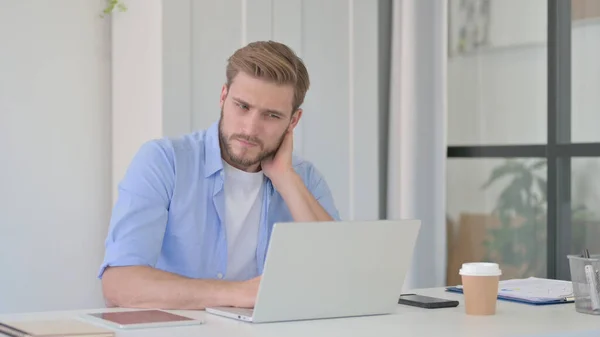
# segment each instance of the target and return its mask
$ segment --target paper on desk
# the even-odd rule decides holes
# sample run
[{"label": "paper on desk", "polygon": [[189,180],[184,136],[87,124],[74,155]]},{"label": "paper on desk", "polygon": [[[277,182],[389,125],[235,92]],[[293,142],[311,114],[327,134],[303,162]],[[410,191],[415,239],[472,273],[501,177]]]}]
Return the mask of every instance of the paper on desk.
[{"label": "paper on desk", "polygon": [[[499,282],[499,290],[498,292],[499,298],[521,300],[525,300],[533,302],[543,302],[559,300],[572,299],[573,295],[573,291],[572,282],[568,281],[547,279],[531,277],[524,279],[520,279],[504,280]],[[462,288],[462,286],[458,286],[457,288]]]},{"label": "paper on desk", "polygon": [[506,297],[531,300],[535,301],[554,300],[558,300],[573,297],[573,291],[572,282],[568,281],[530,277],[530,278],[523,279],[505,280],[500,282],[499,289],[499,295]]}]

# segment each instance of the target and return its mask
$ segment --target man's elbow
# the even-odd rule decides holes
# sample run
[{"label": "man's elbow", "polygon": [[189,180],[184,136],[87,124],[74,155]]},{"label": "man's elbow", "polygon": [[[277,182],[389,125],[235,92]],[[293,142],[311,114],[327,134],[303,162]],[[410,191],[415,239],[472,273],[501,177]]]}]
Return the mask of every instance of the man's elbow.
[{"label": "man's elbow", "polygon": [[139,270],[135,267],[109,267],[104,272],[102,278],[102,289],[105,302],[108,307],[139,308],[153,308],[155,304],[151,303],[152,301],[144,296],[143,287],[140,287],[139,277]]},{"label": "man's elbow", "polygon": [[121,300],[119,295],[119,291],[117,287],[119,274],[114,268],[108,267],[103,273],[101,278],[102,290],[103,295],[105,303],[107,307],[117,307],[121,306]]},{"label": "man's elbow", "polygon": [[124,281],[125,276],[123,274],[123,270],[119,270],[119,268],[108,267],[104,272],[101,279],[103,296],[107,307],[133,307],[132,298],[131,298],[133,294],[127,290],[127,285]]}]

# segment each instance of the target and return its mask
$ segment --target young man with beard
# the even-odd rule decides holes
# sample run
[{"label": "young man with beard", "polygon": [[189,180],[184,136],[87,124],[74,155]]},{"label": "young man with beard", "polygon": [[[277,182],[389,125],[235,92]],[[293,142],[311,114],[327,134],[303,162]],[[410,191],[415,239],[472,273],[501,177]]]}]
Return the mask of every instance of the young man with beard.
[{"label": "young man with beard", "polygon": [[98,276],[102,279],[104,296],[109,306],[179,309],[203,309],[209,306],[253,307],[264,263],[270,232],[275,222],[299,222],[340,220],[327,183],[310,163],[293,155],[293,132],[303,113],[301,106],[309,86],[309,76],[303,63],[286,45],[269,41],[252,43],[236,51],[228,60],[225,83],[220,96],[221,116],[209,129],[192,133],[179,138],[154,140],[145,143],[136,154],[119,186],[119,196],[113,212],[106,242],[106,254]]}]

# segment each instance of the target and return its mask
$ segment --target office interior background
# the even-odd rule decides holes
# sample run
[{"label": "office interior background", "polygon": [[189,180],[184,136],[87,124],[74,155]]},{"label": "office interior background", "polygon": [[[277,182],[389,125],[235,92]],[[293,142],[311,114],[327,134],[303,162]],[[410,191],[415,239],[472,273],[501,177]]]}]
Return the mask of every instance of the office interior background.
[{"label": "office interior background", "polygon": [[207,127],[219,117],[218,96],[224,80],[225,59],[236,49],[253,40],[275,39],[291,46],[305,61],[313,82],[304,106],[305,114],[295,134],[295,151],[314,163],[328,181],[343,219],[350,220],[421,218],[423,224],[405,289],[457,284],[459,264],[465,261],[494,261],[500,263],[504,279],[530,276],[569,279],[566,255],[586,249],[600,254],[600,0],[366,0],[122,0],[128,9],[101,16],[107,0],[0,0],[0,140],[2,151],[0,209],[2,232],[0,248],[0,313],[103,307],[100,283],[96,276],[104,251],[103,245],[118,183],[137,148],[148,139],[182,134]]}]

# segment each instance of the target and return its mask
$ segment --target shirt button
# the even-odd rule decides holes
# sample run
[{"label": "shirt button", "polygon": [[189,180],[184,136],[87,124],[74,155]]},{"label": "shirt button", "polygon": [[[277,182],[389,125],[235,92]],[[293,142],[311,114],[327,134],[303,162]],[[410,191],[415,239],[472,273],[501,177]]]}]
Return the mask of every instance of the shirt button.
[{"label": "shirt button", "polygon": [[220,280],[221,279],[223,278],[223,274],[222,273],[218,273],[217,276]]}]

